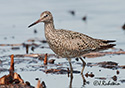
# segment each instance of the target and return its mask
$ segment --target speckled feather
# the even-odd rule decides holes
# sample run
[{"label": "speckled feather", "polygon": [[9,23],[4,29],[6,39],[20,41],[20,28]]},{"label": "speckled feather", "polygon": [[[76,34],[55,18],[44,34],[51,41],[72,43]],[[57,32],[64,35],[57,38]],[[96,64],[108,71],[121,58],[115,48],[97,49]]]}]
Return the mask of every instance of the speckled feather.
[{"label": "speckled feather", "polygon": [[41,18],[44,19],[41,21],[45,23],[44,27],[45,25],[45,36],[50,47],[56,54],[62,57],[66,58],[70,58],[79,57],[84,54],[95,51],[104,50],[110,48],[111,48],[116,45],[114,44],[107,44],[110,42],[116,42],[113,40],[114,41],[107,40],[95,39],[91,37],[81,33],[62,29],[55,29],[53,20],[53,16],[52,15],[49,11],[46,11],[41,14]]}]

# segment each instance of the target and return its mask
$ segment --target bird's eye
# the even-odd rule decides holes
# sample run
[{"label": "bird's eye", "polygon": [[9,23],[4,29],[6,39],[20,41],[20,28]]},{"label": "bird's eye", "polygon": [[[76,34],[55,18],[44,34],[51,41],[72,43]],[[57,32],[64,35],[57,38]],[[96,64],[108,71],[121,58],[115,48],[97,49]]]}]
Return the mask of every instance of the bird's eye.
[{"label": "bird's eye", "polygon": [[50,15],[48,15],[43,16],[46,17]]}]

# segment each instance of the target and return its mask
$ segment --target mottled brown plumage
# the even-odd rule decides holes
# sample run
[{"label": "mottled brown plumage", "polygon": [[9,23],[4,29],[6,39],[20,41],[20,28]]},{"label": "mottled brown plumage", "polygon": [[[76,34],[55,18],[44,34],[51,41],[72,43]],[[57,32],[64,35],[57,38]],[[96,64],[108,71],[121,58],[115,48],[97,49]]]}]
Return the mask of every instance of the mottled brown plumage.
[{"label": "mottled brown plumage", "polygon": [[[65,58],[68,58],[69,60],[70,66],[72,70],[72,68],[70,60],[72,58],[79,57],[84,54],[95,51],[104,50],[110,48],[111,48],[116,45],[114,44],[108,44],[111,42],[116,42],[113,40],[114,41],[110,40],[107,40],[95,39],[91,37],[81,33],[62,29],[55,29],[54,25],[53,18],[52,14],[48,11],[46,11],[42,13],[39,20],[35,22],[28,27],[30,27],[40,22],[44,22],[46,24],[44,25],[45,31],[45,36],[48,43],[51,49],[58,55]],[[83,68],[81,73],[83,73],[84,67]],[[84,64],[85,66],[85,63],[82,59],[82,61]],[[73,77],[71,73],[71,75],[71,80]]]},{"label": "mottled brown plumage", "polygon": [[[53,20],[52,14],[48,11],[46,11],[42,13],[39,20],[36,22],[40,22],[41,21],[45,23],[45,35],[48,43],[51,49],[58,55],[65,58],[69,58],[80,57],[80,56],[89,52],[98,51],[98,50],[102,50],[113,47],[116,44],[107,44],[111,41],[107,40],[95,39],[84,34],[78,32],[68,31],[70,30],[59,29],[55,29],[54,25]],[[110,42],[115,42],[113,41],[112,41]]]}]

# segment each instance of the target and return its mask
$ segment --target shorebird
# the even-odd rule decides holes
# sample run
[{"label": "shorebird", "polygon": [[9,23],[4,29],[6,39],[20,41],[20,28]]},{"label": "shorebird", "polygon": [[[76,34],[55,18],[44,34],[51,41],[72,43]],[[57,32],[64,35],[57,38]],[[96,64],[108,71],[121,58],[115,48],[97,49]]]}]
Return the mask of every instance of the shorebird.
[{"label": "shorebird", "polygon": [[39,19],[35,22],[28,26],[29,27],[30,27],[38,23],[43,22],[44,24],[44,26],[45,36],[50,48],[59,56],[64,57],[62,58],[67,58],[70,66],[70,88],[72,84],[73,74],[73,70],[71,62],[71,58],[80,58],[83,63],[83,67],[81,71],[81,75],[82,75],[84,82],[85,80],[83,74],[84,68],[86,64],[84,60],[80,57],[83,55],[87,53],[88,53],[96,51],[104,50],[110,48],[111,48],[116,45],[114,44],[108,44],[111,42],[115,42],[115,40],[108,40],[96,39],[86,35],[78,32],[74,32],[69,30],[60,29],[56,29],[55,30],[53,17],[50,11],[43,11],[45,12],[41,13],[40,18],[41,19]]}]

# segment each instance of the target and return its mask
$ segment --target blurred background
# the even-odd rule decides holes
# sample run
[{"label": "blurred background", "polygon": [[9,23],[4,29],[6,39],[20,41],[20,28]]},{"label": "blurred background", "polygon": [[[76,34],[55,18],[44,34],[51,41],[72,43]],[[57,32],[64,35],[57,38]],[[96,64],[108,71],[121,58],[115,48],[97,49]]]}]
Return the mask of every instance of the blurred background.
[{"label": "blurred background", "polygon": [[[125,23],[125,0],[0,0],[0,44],[18,44],[22,43],[31,38],[34,38],[45,39],[44,34],[44,27],[43,23],[38,24],[33,27],[28,29],[29,24],[30,24],[38,19],[39,19],[40,15],[42,12],[47,10],[51,12],[52,12],[54,19],[55,27],[58,29],[66,29],[79,32],[86,34],[95,38],[106,39],[113,39],[117,41],[116,44],[117,44],[116,48],[119,48],[125,50],[125,28],[122,28]],[[115,55],[117,56],[113,56],[113,58],[107,59],[111,56],[106,56],[101,59],[105,60],[114,60],[120,64],[124,64],[125,59],[124,61],[125,56],[123,55],[119,56]],[[59,79],[60,81],[64,80],[62,79],[67,80],[65,86],[65,87],[58,85],[58,88],[65,88],[68,86],[68,80],[67,76],[63,75],[65,79],[61,76],[63,78],[53,78],[53,76],[52,75],[46,76],[46,74],[43,75],[45,76],[44,80],[47,79],[47,82],[50,78],[52,80],[56,79],[55,83],[56,81],[57,83]],[[0,47],[0,49],[8,49],[9,51],[0,54],[0,56],[14,54],[26,53],[24,49],[17,51],[9,50],[8,48],[10,47]],[[28,70],[26,74],[25,70],[23,73],[19,73],[23,75],[24,79],[29,79],[29,81],[31,81],[33,85],[36,85],[36,81],[35,83],[31,78],[26,75],[30,73]],[[47,49],[35,50],[35,52],[29,51],[32,53],[53,53],[51,50]],[[52,81],[52,85],[48,82],[48,88],[54,88],[54,83]],[[91,61],[102,61],[97,58],[93,60],[91,59],[86,60],[87,62]],[[77,84],[79,85],[75,84],[74,85],[75,88],[80,88],[81,86],[80,82]],[[37,72],[33,72],[32,75],[39,75],[42,73]],[[80,77],[77,75],[76,80]],[[38,31],[36,32],[38,33],[34,33],[34,30]],[[85,69],[87,73],[88,70]],[[74,83],[76,82],[78,81],[74,81]],[[0,76],[2,76],[1,73]],[[123,77],[123,75],[120,76]]]}]

